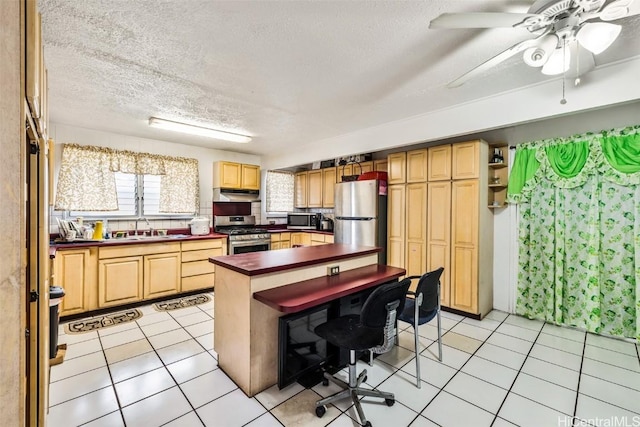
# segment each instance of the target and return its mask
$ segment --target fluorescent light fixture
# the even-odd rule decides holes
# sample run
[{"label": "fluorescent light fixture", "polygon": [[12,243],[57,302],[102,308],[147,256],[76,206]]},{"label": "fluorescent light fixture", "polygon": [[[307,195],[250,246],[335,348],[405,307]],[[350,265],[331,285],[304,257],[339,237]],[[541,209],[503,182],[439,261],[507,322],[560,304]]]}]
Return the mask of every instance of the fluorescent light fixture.
[{"label": "fluorescent light fixture", "polygon": [[599,23],[588,23],[583,26],[576,35],[577,39],[581,45],[596,55],[607,49],[617,38],[621,31],[621,26],[614,24],[601,22]]},{"label": "fluorescent light fixture", "polygon": [[149,126],[155,127],[168,130],[213,138],[223,140],[239,143],[246,143],[250,142],[252,138],[249,136],[228,132],[213,129],[199,126],[186,124],[152,117],[149,117]]}]

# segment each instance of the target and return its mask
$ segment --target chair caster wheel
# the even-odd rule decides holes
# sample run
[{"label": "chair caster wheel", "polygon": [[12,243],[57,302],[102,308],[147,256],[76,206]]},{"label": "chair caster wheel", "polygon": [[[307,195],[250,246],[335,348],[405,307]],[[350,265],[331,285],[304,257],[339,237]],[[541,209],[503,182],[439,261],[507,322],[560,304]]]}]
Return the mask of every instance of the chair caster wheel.
[{"label": "chair caster wheel", "polygon": [[389,407],[394,405],[395,403],[395,399],[385,399],[385,402],[388,407],[389,405]]},{"label": "chair caster wheel", "polygon": [[318,418],[319,416],[319,418],[323,417],[326,412],[326,410],[325,406],[318,406],[320,407],[316,407],[315,411]]},{"label": "chair caster wheel", "polygon": [[368,421],[362,426],[367,427],[372,427],[372,426],[371,422]]},{"label": "chair caster wheel", "polygon": [[366,383],[368,379],[368,376],[364,376],[363,381],[361,382]]},{"label": "chair caster wheel", "polygon": [[329,380],[325,378],[323,378],[322,381],[322,385],[324,386],[328,386],[329,384]]}]

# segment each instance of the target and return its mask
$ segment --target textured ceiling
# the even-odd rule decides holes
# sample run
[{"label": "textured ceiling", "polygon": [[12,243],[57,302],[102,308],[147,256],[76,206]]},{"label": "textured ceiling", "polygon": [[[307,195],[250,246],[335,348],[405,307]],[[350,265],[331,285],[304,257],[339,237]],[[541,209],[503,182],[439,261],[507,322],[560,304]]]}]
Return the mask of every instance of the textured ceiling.
[{"label": "textured ceiling", "polygon": [[[443,12],[478,11],[525,11],[532,2],[497,0],[439,1],[213,1],[179,0],[156,1],[38,0],[42,15],[46,65],[49,71],[50,118],[54,122],[136,136],[262,155],[278,153],[306,144],[460,104],[549,79],[523,63],[519,54],[459,88],[446,89],[448,82],[515,43],[530,37],[526,31],[513,29],[471,30],[429,30],[428,22]],[[236,144],[148,128],[147,121],[150,116],[197,124],[255,136],[250,144]],[[619,20],[625,27],[614,45],[595,59],[598,66],[640,55],[640,15]]]}]

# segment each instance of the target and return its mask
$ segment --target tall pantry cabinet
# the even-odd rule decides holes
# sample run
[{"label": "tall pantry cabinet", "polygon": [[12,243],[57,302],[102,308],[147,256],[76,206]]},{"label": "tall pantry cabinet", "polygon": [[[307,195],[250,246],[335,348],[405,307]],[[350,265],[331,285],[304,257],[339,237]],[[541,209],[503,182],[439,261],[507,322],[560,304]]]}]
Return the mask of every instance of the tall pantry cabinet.
[{"label": "tall pantry cabinet", "polygon": [[486,202],[488,195],[488,144],[481,140],[466,142],[428,148],[427,257],[427,270],[431,271],[443,265],[444,271],[441,281],[441,301],[443,306],[482,317],[492,309],[493,218]]},{"label": "tall pantry cabinet", "polygon": [[387,264],[407,269],[407,275],[420,275],[444,266],[444,271],[441,281],[441,302],[442,306],[481,317],[492,309],[493,218],[486,202],[488,198],[488,145],[483,140],[437,146],[419,150],[389,154],[388,159],[388,223]]}]

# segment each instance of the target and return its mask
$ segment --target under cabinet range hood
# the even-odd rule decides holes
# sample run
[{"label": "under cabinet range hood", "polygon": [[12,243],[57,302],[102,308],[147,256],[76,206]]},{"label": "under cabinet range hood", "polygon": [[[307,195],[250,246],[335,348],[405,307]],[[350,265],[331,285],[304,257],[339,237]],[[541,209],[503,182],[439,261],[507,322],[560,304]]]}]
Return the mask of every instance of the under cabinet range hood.
[{"label": "under cabinet range hood", "polygon": [[259,190],[234,189],[220,188],[213,188],[213,202],[260,202],[260,197]]}]

